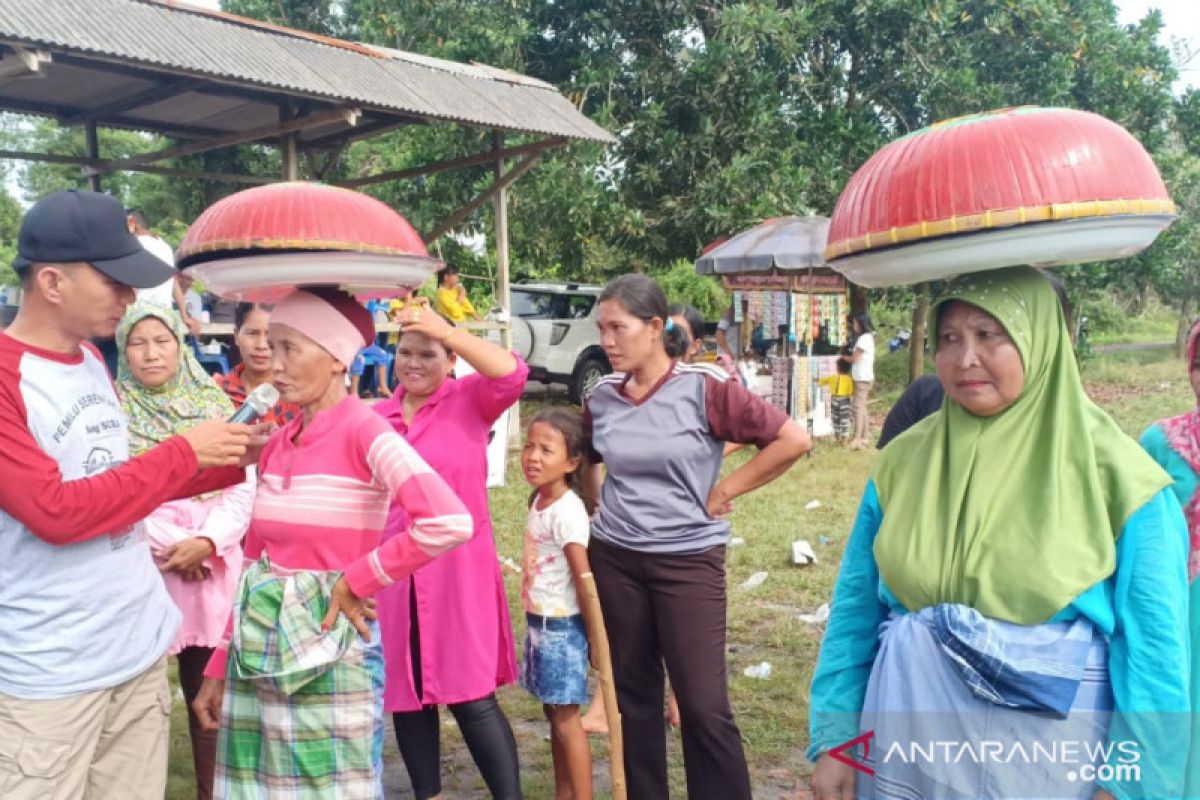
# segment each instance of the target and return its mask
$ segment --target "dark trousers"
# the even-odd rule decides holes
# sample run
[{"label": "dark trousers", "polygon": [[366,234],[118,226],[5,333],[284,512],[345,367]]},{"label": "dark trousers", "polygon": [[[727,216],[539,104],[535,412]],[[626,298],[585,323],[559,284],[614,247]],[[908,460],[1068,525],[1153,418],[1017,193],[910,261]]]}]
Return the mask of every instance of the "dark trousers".
[{"label": "dark trousers", "polygon": [[192,704],[201,686],[204,670],[213,652],[212,648],[186,647],[177,655],[180,681],[187,707],[190,737],[196,778],[197,800],[211,800],[213,793],[218,732],[203,730],[192,708]]},{"label": "dark trousers", "polygon": [[717,547],[695,555],[646,554],[591,540],[588,551],[608,632],[624,738],[625,765],[629,800],[657,800],[668,797],[665,731],[663,719],[664,661],[680,710],[688,800],[751,800],[750,779],[740,736],[727,695],[725,547]]},{"label": "dark trousers", "polygon": [[[465,743],[483,778],[492,797],[498,800],[519,800],[522,796],[517,746],[511,727],[498,702],[494,692],[480,699],[448,705],[459,727]],[[440,730],[438,706],[427,705],[418,711],[393,713],[393,723],[399,748],[416,797],[421,800],[441,794],[440,765]],[[410,645],[415,692],[421,697],[423,686],[420,653],[420,638],[414,579],[410,594],[411,624]]]}]

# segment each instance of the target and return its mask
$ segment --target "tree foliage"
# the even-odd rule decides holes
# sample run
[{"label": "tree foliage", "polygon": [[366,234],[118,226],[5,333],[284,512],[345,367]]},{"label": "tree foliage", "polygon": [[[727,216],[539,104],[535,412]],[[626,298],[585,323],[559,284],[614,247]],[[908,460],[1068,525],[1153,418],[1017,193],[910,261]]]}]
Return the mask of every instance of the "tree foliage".
[{"label": "tree foliage", "polygon": [[[546,154],[541,164],[508,191],[514,276],[602,280],[628,270],[664,271],[679,259],[693,259],[703,245],[773,215],[829,212],[847,179],[881,144],[937,120],[1014,104],[1062,105],[1095,111],[1124,125],[1152,151],[1182,210],[1195,207],[1196,158],[1200,157],[1200,91],[1173,98],[1171,53],[1155,42],[1163,24],[1157,11],[1133,26],[1118,25],[1112,0],[742,0],[224,0],[225,10],[264,21],[458,61],[477,61],[530,74],[552,83],[619,140],[612,148],[580,143]],[[353,144],[327,178],[360,176],[478,152],[492,146],[491,134],[465,126],[417,126]],[[1068,270],[1075,292],[1114,288],[1134,298],[1149,285],[1173,299],[1194,290],[1187,253],[1195,251],[1195,223],[1185,217],[1151,251],[1135,260]],[[491,165],[369,188],[427,231],[492,182]],[[191,220],[206,204],[237,187],[125,174],[106,179],[106,187],[163,222]],[[278,154],[268,148],[242,146],[184,160],[193,169],[278,172]],[[40,166],[24,170],[21,184],[28,198],[80,180],[74,167]],[[55,152],[82,153],[81,133],[40,124],[21,130]],[[134,133],[106,132],[101,143],[106,158],[163,146],[162,140]],[[454,238],[443,238],[441,252],[477,275],[486,271],[493,254],[477,255]],[[490,203],[459,227],[464,235],[491,229]]]}]

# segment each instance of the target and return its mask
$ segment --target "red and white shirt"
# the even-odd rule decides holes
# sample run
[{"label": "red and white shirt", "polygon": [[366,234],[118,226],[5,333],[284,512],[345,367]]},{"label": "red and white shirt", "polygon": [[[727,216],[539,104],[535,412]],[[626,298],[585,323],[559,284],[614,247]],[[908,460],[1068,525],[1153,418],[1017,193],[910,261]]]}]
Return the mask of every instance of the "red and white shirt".
[{"label": "red and white shirt", "polygon": [[147,545],[140,521],[167,500],[192,496],[241,481],[242,469],[200,471],[191,447],[179,436],[130,461],[126,422],[102,359],[88,344],[72,356],[36,349],[0,332],[0,694],[29,699],[56,698],[116,686],[143,672],[165,653],[179,625],[179,613],[168,596]]}]

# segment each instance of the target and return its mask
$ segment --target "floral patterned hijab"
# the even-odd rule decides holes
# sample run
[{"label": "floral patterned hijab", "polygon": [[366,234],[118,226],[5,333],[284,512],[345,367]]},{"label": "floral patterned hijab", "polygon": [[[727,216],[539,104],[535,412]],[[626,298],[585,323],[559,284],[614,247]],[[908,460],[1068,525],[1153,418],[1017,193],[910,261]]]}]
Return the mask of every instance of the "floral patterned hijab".
[{"label": "floral patterned hijab", "polygon": [[[1158,424],[1163,430],[1169,445],[1189,466],[1196,474],[1200,476],[1200,405],[1190,411],[1178,416],[1161,420]],[[1190,535],[1188,569],[1189,580],[1194,580],[1200,572],[1200,485],[1184,509]],[[1187,354],[1189,373],[1200,369],[1196,363],[1197,350],[1200,345],[1200,319],[1192,327],[1188,337]]]},{"label": "floral patterned hijab", "polygon": [[[136,455],[151,449],[167,439],[207,419],[229,417],[234,411],[233,403],[199,364],[185,338],[186,333],[180,316],[173,310],[149,301],[139,301],[128,309],[116,332],[119,356],[116,386],[128,424],[130,454]],[[132,374],[126,354],[128,338],[133,327],[150,316],[160,320],[174,335],[179,344],[179,368],[177,374],[159,388],[149,388],[140,383]]]}]

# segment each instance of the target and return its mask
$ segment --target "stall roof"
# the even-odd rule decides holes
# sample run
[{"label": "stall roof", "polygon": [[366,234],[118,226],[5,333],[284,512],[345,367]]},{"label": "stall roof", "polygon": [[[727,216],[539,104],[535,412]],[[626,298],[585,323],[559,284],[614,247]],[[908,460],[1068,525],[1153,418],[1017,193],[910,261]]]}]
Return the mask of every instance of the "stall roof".
[{"label": "stall roof", "polygon": [[[404,124],[447,122],[568,139],[612,142],[612,136],[585,116],[551,85],[526,76],[486,66],[454,62],[333,39],[176,3],[136,0],[2,0],[0,10],[0,108],[54,117],[67,124],[85,123],[145,130],[187,139],[211,139],[264,130],[280,122],[280,107],[292,107],[291,114],[315,116],[313,124],[294,131],[299,148],[331,147]],[[329,112],[356,111],[343,118]]]}]

